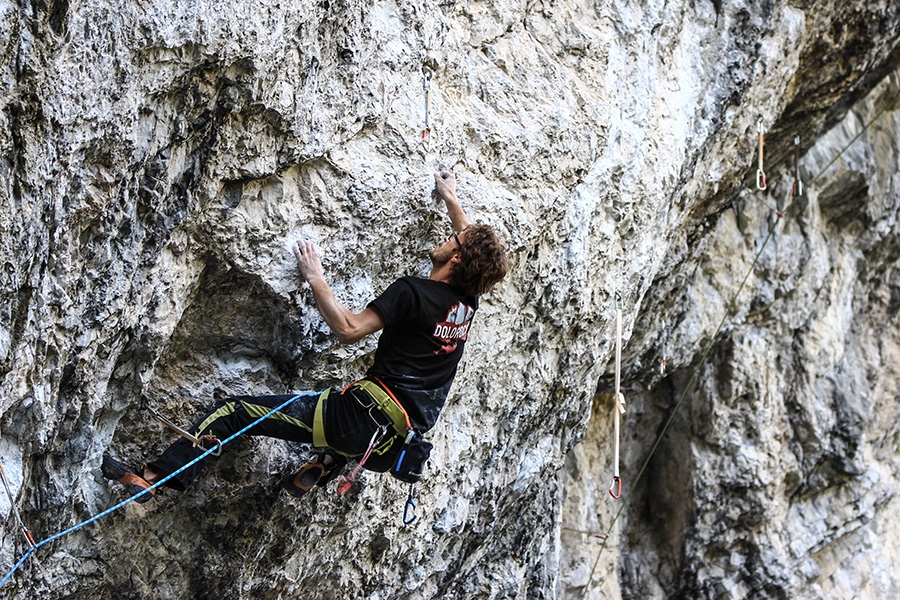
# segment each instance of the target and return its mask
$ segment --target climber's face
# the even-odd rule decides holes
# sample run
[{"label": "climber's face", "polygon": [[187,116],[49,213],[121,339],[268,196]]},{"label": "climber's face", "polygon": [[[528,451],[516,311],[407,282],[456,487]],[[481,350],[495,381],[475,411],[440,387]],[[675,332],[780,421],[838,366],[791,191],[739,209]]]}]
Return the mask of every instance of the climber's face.
[{"label": "climber's face", "polygon": [[451,233],[446,236],[443,242],[433,249],[429,255],[434,266],[438,267],[447,263],[455,255],[461,252],[462,244],[462,238],[464,237],[465,231],[459,234]]}]

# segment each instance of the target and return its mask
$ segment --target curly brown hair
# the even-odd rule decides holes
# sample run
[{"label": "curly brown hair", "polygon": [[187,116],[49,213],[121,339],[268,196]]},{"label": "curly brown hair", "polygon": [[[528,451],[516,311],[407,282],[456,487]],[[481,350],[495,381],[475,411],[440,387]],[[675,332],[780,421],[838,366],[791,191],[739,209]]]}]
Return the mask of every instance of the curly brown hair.
[{"label": "curly brown hair", "polygon": [[452,272],[450,277],[452,286],[469,295],[476,296],[482,295],[492,289],[494,285],[504,278],[508,271],[508,261],[505,250],[491,227],[483,224],[474,224],[465,228],[464,240],[459,251],[460,262]]}]

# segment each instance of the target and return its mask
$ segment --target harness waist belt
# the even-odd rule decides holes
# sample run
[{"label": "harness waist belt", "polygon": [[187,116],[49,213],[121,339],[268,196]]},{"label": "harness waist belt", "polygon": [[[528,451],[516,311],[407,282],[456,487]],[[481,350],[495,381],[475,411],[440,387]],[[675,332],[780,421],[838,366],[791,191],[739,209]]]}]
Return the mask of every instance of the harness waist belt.
[{"label": "harness waist belt", "polygon": [[[364,379],[355,382],[347,386],[344,391],[352,387],[360,389],[373,399],[375,405],[391,422],[395,431],[401,436],[406,436],[412,426],[406,411],[390,390],[376,377],[376,381]],[[320,395],[315,408],[313,428],[313,442],[316,447],[325,447],[329,446],[325,437],[324,428],[324,421],[325,405],[333,388],[329,388]]]},{"label": "harness waist belt", "polygon": [[361,389],[371,396],[380,410],[389,418],[393,425],[396,432],[404,437],[412,427],[408,415],[403,407],[386,386],[379,380],[373,381],[366,379],[362,379],[351,385]]}]

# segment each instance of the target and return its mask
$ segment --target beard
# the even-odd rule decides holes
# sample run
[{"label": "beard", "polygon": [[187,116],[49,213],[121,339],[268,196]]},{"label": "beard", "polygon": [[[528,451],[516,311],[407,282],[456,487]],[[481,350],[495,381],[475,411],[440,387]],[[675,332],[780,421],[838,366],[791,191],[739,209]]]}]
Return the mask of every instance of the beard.
[{"label": "beard", "polygon": [[433,267],[438,268],[442,267],[448,262],[449,262],[453,255],[453,251],[442,251],[440,245],[429,252],[429,257],[432,263]]}]

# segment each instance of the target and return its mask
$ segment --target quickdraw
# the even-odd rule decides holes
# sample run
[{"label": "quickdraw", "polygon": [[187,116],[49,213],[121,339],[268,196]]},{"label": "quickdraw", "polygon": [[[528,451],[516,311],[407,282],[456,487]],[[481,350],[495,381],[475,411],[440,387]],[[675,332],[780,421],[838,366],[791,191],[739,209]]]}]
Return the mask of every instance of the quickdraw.
[{"label": "quickdraw", "polygon": [[792,193],[795,197],[803,195],[803,186],[800,173],[800,166],[799,162],[800,156],[800,140],[799,136],[795,136],[794,141],[794,184],[792,189]]},{"label": "quickdraw", "polygon": [[759,146],[758,167],[756,177],[756,185],[758,190],[767,190],[766,177],[764,170],[764,134],[762,117],[757,120],[757,126]]},{"label": "quickdraw", "polygon": [[625,413],[625,404],[624,397],[620,390],[621,386],[621,339],[622,335],[621,312],[619,305],[620,296],[617,291],[615,298],[616,326],[615,357],[615,396],[614,423],[614,472],[613,481],[609,489],[609,492],[615,500],[621,498],[622,483],[619,471],[619,461],[620,415]]},{"label": "quickdraw", "polygon": [[0,462],[0,475],[8,497],[11,507],[21,531],[27,540],[31,548],[35,549],[37,546],[33,537],[21,517],[15,502],[8,480],[5,469]]},{"label": "quickdraw", "polygon": [[301,110],[307,111],[307,102],[309,99],[308,108],[308,117],[311,141],[315,142],[315,116],[317,88],[317,84],[319,69],[319,61],[317,57],[313,55],[310,59],[309,74],[301,102]]},{"label": "quickdraw", "polygon": [[212,456],[220,456],[222,451],[222,445],[221,441],[211,435],[207,435],[198,437],[181,428],[151,407],[145,400],[142,405],[146,409],[162,424],[176,432],[190,441],[196,446],[206,450],[213,448]]},{"label": "quickdraw", "polygon": [[430,123],[431,101],[431,85],[432,74],[431,70],[426,67],[423,67],[423,88],[425,96],[425,126],[421,133],[422,143],[426,150],[430,150],[430,136],[431,130]]},{"label": "quickdraw", "polygon": [[374,432],[366,451],[363,456],[350,472],[348,475],[340,477],[337,490],[340,495],[344,495],[351,488],[357,474],[369,457],[374,449],[386,434],[388,429],[387,426],[382,425]]}]

